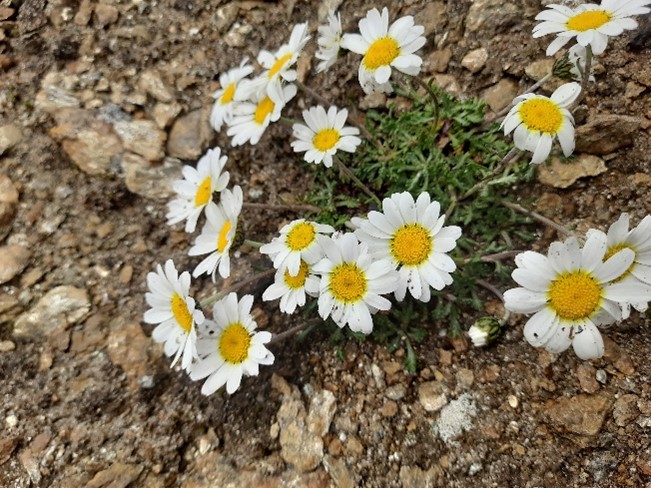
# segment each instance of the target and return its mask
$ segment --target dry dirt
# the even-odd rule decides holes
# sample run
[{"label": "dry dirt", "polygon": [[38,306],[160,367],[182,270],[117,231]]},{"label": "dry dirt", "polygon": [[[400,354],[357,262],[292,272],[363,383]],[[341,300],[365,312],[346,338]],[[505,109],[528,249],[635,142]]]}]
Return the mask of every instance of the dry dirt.
[{"label": "dry dirt", "polygon": [[[0,152],[0,246],[0,276],[11,276],[0,285],[0,485],[4,487],[52,486],[61,487],[357,487],[632,487],[651,486],[650,318],[638,315],[607,330],[607,356],[584,364],[570,352],[557,357],[529,347],[522,337],[523,317],[515,317],[495,345],[480,351],[438,332],[446,324],[421,324],[433,333],[415,348],[421,369],[413,376],[403,370],[404,349],[391,353],[371,340],[334,347],[320,331],[299,344],[290,340],[275,346],[276,363],[245,382],[235,395],[200,396],[200,384],[169,368],[169,361],[149,338],[152,327],[142,323],[146,273],[170,257],[184,270],[193,266],[184,232],[165,226],[166,184],[208,147],[219,144],[230,157],[231,180],[241,185],[249,202],[290,204],[310,188],[310,177],[289,146],[286,126],[273,126],[257,146],[231,149],[227,138],[206,128],[207,114],[220,72],[285,41],[294,23],[308,20],[314,33],[319,10],[339,3],[345,30],[351,32],[367,9],[380,4],[351,0],[304,1],[136,0],[2,0],[0,10]],[[626,34],[612,42],[596,68],[596,80],[579,121],[608,113],[633,117],[610,125],[607,138],[615,145],[597,150],[606,168],[563,189],[539,183],[513,190],[538,196],[537,211],[571,228],[605,227],[626,210],[636,223],[651,210],[651,45],[646,38]],[[485,96],[495,108],[529,85],[543,61],[547,40],[533,40],[530,35],[539,0],[463,0],[437,1],[390,1],[391,16],[412,14],[426,27],[425,76],[436,76],[438,83],[465,96]],[[357,59],[351,55],[326,75],[309,75],[309,64],[301,64],[307,83],[328,98],[343,104],[364,98],[355,78]],[[249,238],[267,241],[280,223],[296,214],[248,209],[242,221]],[[259,302],[255,312],[261,328],[278,333],[298,322]],[[241,248],[233,283],[268,265],[253,249]],[[115,134],[135,121],[144,121],[142,138],[133,143]],[[474,74],[461,62],[470,51],[486,48],[486,57]],[[199,298],[215,291],[208,279],[195,283]],[[557,237],[552,230],[540,228],[539,249]],[[311,101],[300,95],[288,113],[296,115]],[[592,142],[583,151],[596,152]]]}]

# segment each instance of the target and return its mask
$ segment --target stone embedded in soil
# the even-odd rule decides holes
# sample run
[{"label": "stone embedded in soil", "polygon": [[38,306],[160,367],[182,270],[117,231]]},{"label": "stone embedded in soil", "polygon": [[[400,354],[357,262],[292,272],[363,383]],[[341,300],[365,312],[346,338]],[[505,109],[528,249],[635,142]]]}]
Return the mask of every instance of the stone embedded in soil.
[{"label": "stone embedded in soil", "polygon": [[22,132],[16,125],[12,124],[8,124],[0,127],[0,155],[2,155],[8,150],[13,147],[21,141],[22,137]]},{"label": "stone embedded in soil", "polygon": [[155,122],[147,120],[136,120],[134,121],[119,121],[114,124],[115,131],[121,139],[123,144],[126,149],[142,156],[149,161],[160,161],[164,156],[164,146],[167,136],[165,132],[159,130]]},{"label": "stone embedded in soil", "polygon": [[403,487],[436,488],[445,486],[445,474],[442,468],[435,464],[426,471],[417,466],[402,466],[399,473],[401,482]]},{"label": "stone embedded in soil", "polygon": [[86,484],[85,488],[126,488],[137,480],[145,466],[116,462],[106,469],[99,472]]},{"label": "stone embedded in soil", "polygon": [[469,37],[474,37],[477,32],[481,31],[483,36],[491,37],[498,33],[504,32],[510,27],[518,24],[522,22],[522,6],[500,0],[475,0],[469,8],[465,21],[466,30],[465,35]]},{"label": "stone embedded in soil", "polygon": [[611,398],[602,394],[588,395],[584,394],[580,394],[573,397],[567,398],[561,398],[555,401],[550,401],[546,411],[551,423],[556,427],[568,432],[584,436],[593,436],[599,433],[612,404]]},{"label": "stone embedded in soil", "polygon": [[94,6],[95,23],[98,27],[103,28],[111,24],[115,23],[118,19],[119,15],[119,10],[114,6],[103,3],[99,3]]},{"label": "stone embedded in soil", "polygon": [[543,184],[557,188],[568,188],[580,178],[591,176],[596,176],[607,171],[607,167],[602,159],[596,156],[588,154],[578,154],[571,162],[564,162],[556,157],[552,157],[550,164],[544,163],[538,166],[537,176],[539,181]]},{"label": "stone embedded in soil", "polygon": [[640,415],[640,411],[637,405],[639,398],[637,395],[631,394],[625,394],[616,400],[613,410],[613,417],[617,426],[624,427],[633,421]]},{"label": "stone embedded in soil", "polygon": [[32,253],[26,248],[20,245],[8,245],[0,247],[0,284],[6,283],[22,272],[29,262]]},{"label": "stone embedded in soil", "polygon": [[138,86],[143,90],[160,102],[167,103],[173,101],[173,91],[165,84],[158,71],[151,69],[152,70],[147,70],[142,73],[138,81]]},{"label": "stone embedded in soil", "polygon": [[597,392],[600,387],[599,383],[596,378],[597,374],[597,370],[593,366],[588,363],[583,362],[578,366],[577,371],[577,376],[581,389],[587,393],[593,394]]},{"label": "stone embedded in soil", "polygon": [[11,223],[14,217],[16,205],[18,201],[19,195],[18,191],[9,177],[1,173],[0,174],[0,240],[9,232]]},{"label": "stone embedded in soil", "polygon": [[39,300],[37,304],[18,318],[15,323],[13,332],[14,336],[21,337],[44,335],[60,326],[70,326],[81,320],[90,311],[90,302],[86,290],[64,285],[51,290]]},{"label": "stone embedded in soil", "polygon": [[62,73],[54,71],[47,74],[43,79],[40,89],[35,98],[35,107],[46,112],[53,114],[62,109],[69,108],[78,108],[81,102],[68,90],[60,86],[63,82],[64,77]]},{"label": "stone embedded in soil", "polygon": [[299,391],[296,386],[290,385],[281,377],[274,375],[272,379],[272,386],[283,394],[282,402],[277,414],[277,420],[280,428],[279,441],[281,448],[281,457],[299,472],[308,472],[313,470],[321,463],[324,453],[324,446],[321,435],[310,430],[310,424],[313,428],[318,427],[321,431],[329,429],[329,423],[325,426],[325,421],[317,423],[308,424],[308,417]]},{"label": "stone embedded in soil", "polygon": [[182,108],[180,104],[176,103],[157,103],[154,107],[152,112],[152,116],[155,122],[160,129],[164,129],[168,127],[179,113],[181,112]]},{"label": "stone embedded in soil", "polygon": [[488,51],[484,48],[480,48],[471,51],[467,53],[461,61],[461,65],[467,69],[472,73],[476,73],[482,70],[486,64],[489,56]]},{"label": "stone embedded in soil", "polygon": [[447,388],[440,382],[433,381],[420,384],[418,390],[419,400],[424,409],[429,412],[435,412],[441,409],[448,403],[447,392]]},{"label": "stone embedded in soil", "polygon": [[575,136],[576,142],[576,147],[575,152],[583,152],[596,155],[604,155],[612,153],[618,149],[632,145],[641,126],[641,119],[637,117],[612,114],[602,114],[589,118],[587,123],[576,128]]},{"label": "stone embedded in soil", "polygon": [[429,68],[429,72],[435,72],[442,73],[446,71],[448,67],[450,61],[452,57],[452,52],[449,47],[445,47],[444,49],[438,50],[433,51],[426,60],[426,64]]},{"label": "stone embedded in soil", "polygon": [[50,136],[57,141],[61,142],[64,150],[78,167],[86,173],[96,175],[104,175],[114,172],[116,168],[115,161],[123,150],[121,142],[109,124],[95,117],[91,111],[79,109],[64,109],[54,114],[58,124],[49,131]]},{"label": "stone embedded in soil", "polygon": [[503,78],[498,83],[487,89],[483,92],[481,98],[484,99],[492,111],[497,112],[510,105],[515,97],[518,95],[519,87],[517,83],[507,78]]},{"label": "stone embedded in soil", "polygon": [[441,31],[447,22],[446,7],[445,2],[439,1],[433,1],[427,3],[425,7],[414,15],[415,23],[424,27],[424,31],[423,35],[426,37],[431,34],[435,34]]},{"label": "stone embedded in soil", "polygon": [[309,431],[318,436],[322,437],[326,435],[329,429],[336,410],[336,400],[334,394],[327,390],[316,391],[311,397],[309,405],[309,412],[307,418],[307,426]]},{"label": "stone embedded in soil", "polygon": [[456,438],[460,436],[464,431],[469,431],[472,427],[472,420],[477,414],[477,409],[474,401],[470,395],[466,393],[453,400],[441,410],[439,419],[436,423],[439,437],[447,444],[452,445],[456,444]]},{"label": "stone embedded in soil", "polygon": [[209,123],[209,113],[204,109],[198,109],[187,114],[177,119],[172,127],[167,144],[167,152],[169,156],[186,160],[194,160],[198,159],[206,148],[212,136],[212,128]]},{"label": "stone embedded in soil", "polygon": [[137,155],[130,153],[124,153],[121,160],[121,165],[125,173],[125,183],[130,192],[137,194],[146,198],[163,200],[167,200],[175,194],[172,188],[172,183],[176,180],[182,178],[182,165],[179,160],[172,158],[165,158],[161,164],[153,164]]},{"label": "stone embedded in soil", "polygon": [[327,454],[323,460],[323,464],[328,474],[329,474],[337,488],[354,488],[358,486],[356,477],[347,466],[345,461],[340,458],[336,458]]},{"label": "stone embedded in soil", "polygon": [[0,439],[0,465],[4,464],[5,462],[9,460],[17,445],[18,445],[19,437],[8,437]]}]

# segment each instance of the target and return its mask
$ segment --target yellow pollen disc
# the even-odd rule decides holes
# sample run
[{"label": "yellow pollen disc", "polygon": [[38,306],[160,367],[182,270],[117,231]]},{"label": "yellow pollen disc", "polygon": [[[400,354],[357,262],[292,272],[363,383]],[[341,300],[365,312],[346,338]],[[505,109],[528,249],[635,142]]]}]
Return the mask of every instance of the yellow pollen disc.
[{"label": "yellow pollen disc", "polygon": [[301,260],[299,271],[296,276],[290,276],[289,271],[285,271],[284,276],[285,282],[290,289],[298,289],[302,288],[305,284],[307,276],[309,269],[307,264],[305,261]]},{"label": "yellow pollen disc", "polygon": [[563,124],[563,116],[558,105],[549,99],[545,98],[533,98],[522,102],[519,109],[519,113],[526,127],[531,131],[538,131],[552,135],[557,134]]},{"label": "yellow pollen disc", "polygon": [[566,25],[568,29],[580,32],[583,32],[592,29],[597,29],[612,19],[611,14],[601,10],[591,10],[583,12],[572,17],[567,21]]},{"label": "yellow pollen disc", "polygon": [[329,128],[320,130],[314,137],[312,142],[315,148],[321,152],[325,152],[333,148],[339,140],[340,136],[339,131]]},{"label": "yellow pollen disc", "polygon": [[207,176],[199,186],[196,193],[195,198],[195,207],[198,207],[206,205],[210,199],[212,193],[211,178],[210,176]]},{"label": "yellow pollen disc", "polygon": [[363,63],[367,69],[372,71],[382,66],[389,65],[400,53],[400,48],[398,43],[392,37],[387,36],[378,39],[371,44],[366,53],[363,59]]},{"label": "yellow pollen disc", "polygon": [[254,115],[254,119],[256,123],[262,125],[268,116],[274,111],[275,105],[273,101],[267,96],[257,105]]},{"label": "yellow pollen disc", "polygon": [[398,229],[393,235],[390,242],[390,250],[393,256],[400,264],[408,266],[416,266],[420,265],[427,260],[432,250],[433,240],[426,228],[416,222],[411,224],[407,224]]},{"label": "yellow pollen disc", "polygon": [[220,99],[220,104],[225,105],[229,103],[233,100],[235,93],[236,87],[235,83],[230,83],[226,88],[223,94]]},{"label": "yellow pollen disc", "polygon": [[[606,253],[603,259],[604,262],[608,260],[608,259],[616,254],[620,251],[624,249],[630,249],[635,252],[635,249],[626,243],[621,243],[616,245],[615,245],[608,248]],[[627,269],[624,273],[614,280],[612,282],[618,282],[630,274],[631,270],[636,266],[634,261]]]},{"label": "yellow pollen disc", "polygon": [[176,321],[179,325],[186,333],[190,333],[192,326],[193,322],[193,318],[188,309],[186,302],[178,293],[174,293],[171,300],[171,309],[174,317]]},{"label": "yellow pollen disc", "polygon": [[339,265],[331,272],[329,289],[337,301],[348,303],[356,302],[360,300],[365,296],[367,289],[367,282],[365,274],[354,264],[349,264],[345,263]]},{"label": "yellow pollen disc", "polygon": [[562,318],[572,320],[582,319],[590,317],[596,310],[601,300],[602,287],[596,279],[590,274],[583,271],[575,271],[561,274],[551,283],[547,293],[550,307]]},{"label": "yellow pollen disc", "polygon": [[229,242],[228,238],[228,234],[232,227],[232,223],[230,221],[226,221],[223,225],[218,235],[217,244],[217,248],[218,252],[222,253]]},{"label": "yellow pollen disc", "polygon": [[225,328],[218,341],[219,351],[226,362],[233,364],[240,364],[248,358],[251,341],[251,337],[248,330],[240,323],[232,323]]},{"label": "yellow pollen disc", "polygon": [[300,251],[308,247],[314,240],[316,236],[316,232],[313,224],[305,222],[300,222],[293,227],[287,234],[286,243],[289,249],[293,251]]},{"label": "yellow pollen disc", "polygon": [[282,69],[286,62],[290,60],[292,57],[292,53],[288,53],[278,59],[273,65],[269,71],[268,76],[270,78],[271,78],[275,75]]}]

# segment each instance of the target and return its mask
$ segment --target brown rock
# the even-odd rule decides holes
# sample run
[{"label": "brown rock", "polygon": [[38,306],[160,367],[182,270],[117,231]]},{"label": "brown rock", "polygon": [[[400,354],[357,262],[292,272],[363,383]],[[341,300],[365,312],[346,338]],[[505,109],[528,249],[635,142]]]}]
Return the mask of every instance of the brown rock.
[{"label": "brown rock", "polygon": [[167,103],[173,101],[173,91],[165,84],[157,70],[145,70],[140,76],[138,83],[139,87],[160,102],[164,102]]},{"label": "brown rock", "polygon": [[604,358],[612,364],[621,372],[629,376],[635,372],[635,368],[629,354],[608,337],[603,337],[605,350],[604,354]]},{"label": "brown rock", "polygon": [[484,47],[477,49],[468,52],[461,61],[461,65],[467,69],[472,73],[476,73],[482,70],[486,64],[489,56],[487,51]]},{"label": "brown rock", "polygon": [[101,3],[97,3],[94,8],[95,18],[95,22],[98,27],[102,28],[114,23],[118,20],[119,14],[118,9],[114,6]]},{"label": "brown rock", "polygon": [[69,108],[78,108],[81,102],[70,92],[66,89],[60,86],[63,82],[63,77],[62,73],[56,72],[49,72],[43,79],[40,89],[35,98],[35,107],[46,112],[53,114],[62,109]]},{"label": "brown rock", "polygon": [[522,6],[500,0],[475,0],[468,11],[465,22],[466,31],[465,36],[473,38],[473,34],[481,30],[482,35],[492,38],[495,34],[506,31],[509,27],[520,23],[522,19]]},{"label": "brown rock", "polygon": [[451,48],[447,47],[440,50],[433,51],[428,58],[427,63],[431,71],[442,73],[446,71],[452,56]]},{"label": "brown rock", "polygon": [[442,468],[435,464],[426,471],[416,466],[401,466],[399,475],[403,487],[434,488],[445,486],[445,474]]},{"label": "brown rock", "polygon": [[152,115],[155,122],[160,129],[164,129],[168,127],[180,112],[182,108],[180,104],[174,103],[167,104],[165,103],[158,103],[154,106]]},{"label": "brown rock", "polygon": [[181,159],[190,160],[194,160],[198,159],[206,148],[212,136],[212,129],[209,123],[209,113],[205,110],[196,110],[177,119],[172,127],[167,144],[167,152],[169,156]]},{"label": "brown rock", "polygon": [[27,265],[31,256],[31,252],[25,247],[18,245],[9,245],[0,247],[0,284],[6,283],[22,272]]},{"label": "brown rock", "polygon": [[566,163],[561,161],[559,158],[553,157],[550,164],[542,164],[538,166],[538,180],[543,184],[557,188],[567,188],[576,182],[580,178],[599,175],[607,171],[607,167],[602,159],[589,154],[578,154],[574,160]]},{"label": "brown rock", "polygon": [[[133,391],[137,391],[138,387],[138,379],[146,373],[150,360],[160,356],[160,349],[154,346],[150,338],[145,335],[140,325],[134,322],[126,323],[119,319],[115,319],[109,326],[110,333],[108,337],[107,344],[108,355],[113,364],[122,367],[129,381],[129,388]],[[153,351],[159,351],[157,354]]]},{"label": "brown rock", "polygon": [[99,472],[87,483],[85,488],[126,488],[136,481],[144,468],[141,466],[116,462],[107,469]]},{"label": "brown rock", "polygon": [[335,458],[329,455],[326,455],[323,460],[323,464],[326,470],[334,482],[337,488],[356,488],[358,485],[356,477],[348,468],[344,460]]},{"label": "brown rock", "polygon": [[6,438],[0,439],[0,465],[4,464],[5,462],[9,460],[18,443],[18,438],[14,437],[8,437]]},{"label": "brown rock", "polygon": [[581,389],[587,393],[591,394],[595,393],[599,390],[600,386],[596,379],[596,368],[589,364],[584,362],[579,365],[577,369],[577,375]]},{"label": "brown rock", "polygon": [[495,85],[487,89],[483,92],[482,97],[493,112],[497,112],[510,105],[515,97],[517,96],[519,89],[518,84],[511,80],[506,78],[504,78]]},{"label": "brown rock", "polygon": [[18,201],[19,194],[12,181],[4,174],[0,173],[0,240],[9,232],[11,223],[15,213],[16,204]]},{"label": "brown rock", "polygon": [[139,156],[131,153],[124,153],[121,160],[121,165],[125,173],[125,182],[128,189],[133,193],[152,199],[168,199],[175,194],[172,188],[172,182],[182,177],[182,163],[176,159],[170,158],[165,158],[162,164],[152,164]]},{"label": "brown rock", "polygon": [[414,15],[415,23],[424,27],[424,36],[427,37],[431,34],[435,34],[440,33],[447,22],[446,7],[445,2],[439,1],[432,1],[427,3],[425,7]]},{"label": "brown rock", "polygon": [[77,12],[74,17],[73,22],[77,25],[82,26],[86,26],[90,21],[91,15],[92,17],[93,6],[90,0],[82,0],[80,4]]},{"label": "brown rock", "polygon": [[160,130],[153,121],[145,120],[138,120],[134,121],[119,121],[114,124],[114,128],[119,137],[120,137],[125,148],[133,152],[142,156],[149,161],[160,161],[164,156],[164,145],[167,137],[166,133]]},{"label": "brown rock", "polygon": [[5,126],[0,127],[0,155],[4,154],[7,150],[11,148],[20,142],[22,138],[22,133],[18,127],[14,124],[4,125]]},{"label": "brown rock", "polygon": [[637,405],[639,398],[637,395],[631,394],[625,394],[616,400],[613,410],[613,415],[616,425],[623,427],[627,425],[636,419],[640,415],[640,411]]},{"label": "brown rock", "polygon": [[612,404],[612,400],[608,397],[600,394],[592,395],[580,394],[570,398],[561,398],[555,401],[550,402],[547,412],[549,419],[556,427],[575,434],[586,436],[594,436],[599,432],[603,424]]},{"label": "brown rock", "polygon": [[600,155],[610,154],[620,148],[632,145],[635,138],[636,132],[640,130],[641,123],[641,119],[635,117],[611,114],[605,114],[603,115],[597,115],[589,119],[587,124],[577,127],[575,132],[576,144],[575,152],[584,152],[589,154]]},{"label": "brown rock", "polygon": [[418,390],[419,400],[424,409],[429,412],[434,412],[439,410],[448,403],[447,393],[447,388],[442,383],[435,381],[430,382],[420,383]]},{"label": "brown rock", "polygon": [[398,412],[398,407],[396,402],[391,400],[388,400],[380,409],[380,414],[385,417],[391,417],[395,416]]}]

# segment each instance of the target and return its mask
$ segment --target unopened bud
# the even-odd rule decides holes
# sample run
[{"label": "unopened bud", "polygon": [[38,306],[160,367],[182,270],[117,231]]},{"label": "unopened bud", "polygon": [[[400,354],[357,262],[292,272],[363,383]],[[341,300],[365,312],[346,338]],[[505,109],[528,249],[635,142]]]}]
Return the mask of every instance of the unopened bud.
[{"label": "unopened bud", "polygon": [[494,317],[489,316],[485,317],[482,317],[473,324],[467,332],[475,347],[483,347],[496,339],[499,335],[501,326],[499,320]]}]

